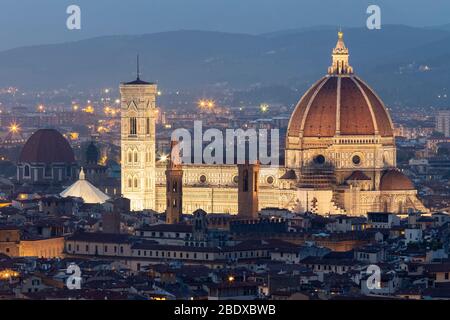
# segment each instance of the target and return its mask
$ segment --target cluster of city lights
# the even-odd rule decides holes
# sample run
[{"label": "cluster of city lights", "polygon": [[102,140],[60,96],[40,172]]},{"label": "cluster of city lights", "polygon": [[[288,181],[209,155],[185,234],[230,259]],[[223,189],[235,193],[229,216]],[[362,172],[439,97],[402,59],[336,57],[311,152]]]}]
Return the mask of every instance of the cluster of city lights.
[{"label": "cluster of city lights", "polygon": [[106,115],[115,116],[119,113],[119,110],[116,109],[109,106],[107,106],[104,108],[104,112]]},{"label": "cluster of city lights", "polygon": [[97,132],[100,133],[105,133],[109,132],[109,131],[106,127],[102,126],[100,126],[97,128]]},{"label": "cluster of city lights", "polygon": [[93,114],[95,111],[94,107],[90,105],[86,106],[83,110],[83,112],[90,114]]},{"label": "cluster of city lights", "polygon": [[12,278],[16,278],[19,277],[20,274],[17,272],[13,270],[7,269],[0,271],[0,279],[3,280],[8,280]]},{"label": "cluster of city lights", "polygon": [[69,139],[75,141],[73,140],[78,140],[79,136],[79,133],[77,132],[70,132],[69,134],[68,132],[68,137]]},{"label": "cluster of city lights", "polygon": [[199,108],[204,109],[213,109],[215,106],[215,102],[214,100],[202,99],[198,101],[198,104]]}]

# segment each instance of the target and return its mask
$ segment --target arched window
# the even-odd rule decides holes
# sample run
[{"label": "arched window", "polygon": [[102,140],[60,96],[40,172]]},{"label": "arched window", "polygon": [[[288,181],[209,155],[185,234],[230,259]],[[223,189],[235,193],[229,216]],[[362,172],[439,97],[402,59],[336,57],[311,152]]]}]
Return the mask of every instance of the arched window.
[{"label": "arched window", "polygon": [[132,186],[132,178],[130,178],[132,177],[128,178],[128,188],[130,188],[131,190]]},{"label": "arched window", "polygon": [[137,163],[138,161],[138,153],[136,150],[134,153],[134,162]]},{"label": "arched window", "polygon": [[26,177],[30,177],[30,167],[29,165],[25,165],[24,170],[24,176]]},{"label": "arched window", "polygon": [[132,156],[133,158],[132,153],[130,150],[128,153],[128,162],[131,163],[132,161]]},{"label": "arched window", "polygon": [[138,188],[138,179],[136,176],[134,179],[134,187],[137,188]]}]

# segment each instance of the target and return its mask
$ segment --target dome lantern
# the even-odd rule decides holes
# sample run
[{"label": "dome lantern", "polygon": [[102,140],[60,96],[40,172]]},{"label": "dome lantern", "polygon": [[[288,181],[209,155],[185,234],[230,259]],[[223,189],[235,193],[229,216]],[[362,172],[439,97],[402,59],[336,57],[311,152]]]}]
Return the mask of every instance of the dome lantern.
[{"label": "dome lantern", "polygon": [[353,74],[353,68],[349,64],[349,51],[344,42],[343,35],[344,35],[342,31],[338,31],[338,40],[336,46],[333,50],[332,55],[332,65],[328,69],[328,74],[333,75],[349,74]]}]

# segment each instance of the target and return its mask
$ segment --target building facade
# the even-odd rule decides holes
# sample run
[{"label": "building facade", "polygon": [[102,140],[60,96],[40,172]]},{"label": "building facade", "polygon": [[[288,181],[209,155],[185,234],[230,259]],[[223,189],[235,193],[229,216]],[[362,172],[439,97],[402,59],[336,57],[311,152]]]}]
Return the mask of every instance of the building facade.
[{"label": "building facade", "polygon": [[[418,198],[413,183],[396,168],[396,150],[393,124],[388,111],[380,98],[365,82],[355,75],[349,63],[349,51],[344,43],[343,33],[339,31],[337,44],[332,53],[332,65],[325,76],[318,81],[303,95],[292,114],[288,125],[286,139],[285,165],[280,167],[260,166],[258,178],[257,206],[259,210],[266,208],[282,208],[298,212],[310,211],[321,214],[363,215],[372,211],[406,212],[410,210],[427,211]],[[122,188],[124,196],[130,199],[132,210],[152,209],[163,213],[167,208],[167,183],[166,164],[155,161],[155,118],[154,114],[155,106],[156,85],[144,82],[139,80],[121,85],[122,103]],[[239,186],[238,165],[182,164],[182,172],[182,213],[191,213],[201,208],[209,213],[238,213]]]},{"label": "building facade", "polygon": [[121,180],[121,189],[124,196],[131,200],[131,210],[136,211],[155,208],[155,179],[156,175],[155,156],[155,134],[156,102],[157,88],[156,84],[150,83],[140,80],[138,74],[138,78],[132,82],[124,83],[120,86],[121,100],[121,165],[122,169]]},{"label": "building facade", "polygon": [[436,131],[439,132],[443,133],[445,137],[450,137],[450,111],[439,111],[436,117]]}]

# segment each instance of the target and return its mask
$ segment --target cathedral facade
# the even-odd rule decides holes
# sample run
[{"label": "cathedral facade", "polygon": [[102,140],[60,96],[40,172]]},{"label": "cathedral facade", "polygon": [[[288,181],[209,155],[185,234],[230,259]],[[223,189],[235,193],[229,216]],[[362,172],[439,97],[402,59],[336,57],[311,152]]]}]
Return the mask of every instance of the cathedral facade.
[{"label": "cathedral facade", "polygon": [[[396,168],[396,151],[393,124],[387,109],[380,98],[365,82],[355,75],[349,63],[349,53],[344,43],[343,33],[339,31],[337,44],[332,53],[332,65],[325,76],[314,84],[302,97],[291,115],[286,137],[285,166],[279,167],[263,166],[259,168],[257,195],[259,208],[283,208],[299,212],[310,211],[322,214],[337,214],[362,215],[372,211],[403,213],[409,210],[427,211],[418,198],[412,182]],[[122,104],[122,191],[125,197],[131,199],[131,210],[151,209],[160,212],[166,211],[168,204],[166,192],[170,192],[169,197],[173,200],[173,195],[167,187],[167,165],[155,161],[155,113],[156,85],[142,81],[138,78],[135,82],[121,84]],[[182,164],[182,213],[192,213],[199,208],[211,213],[238,213],[238,165]]]}]

